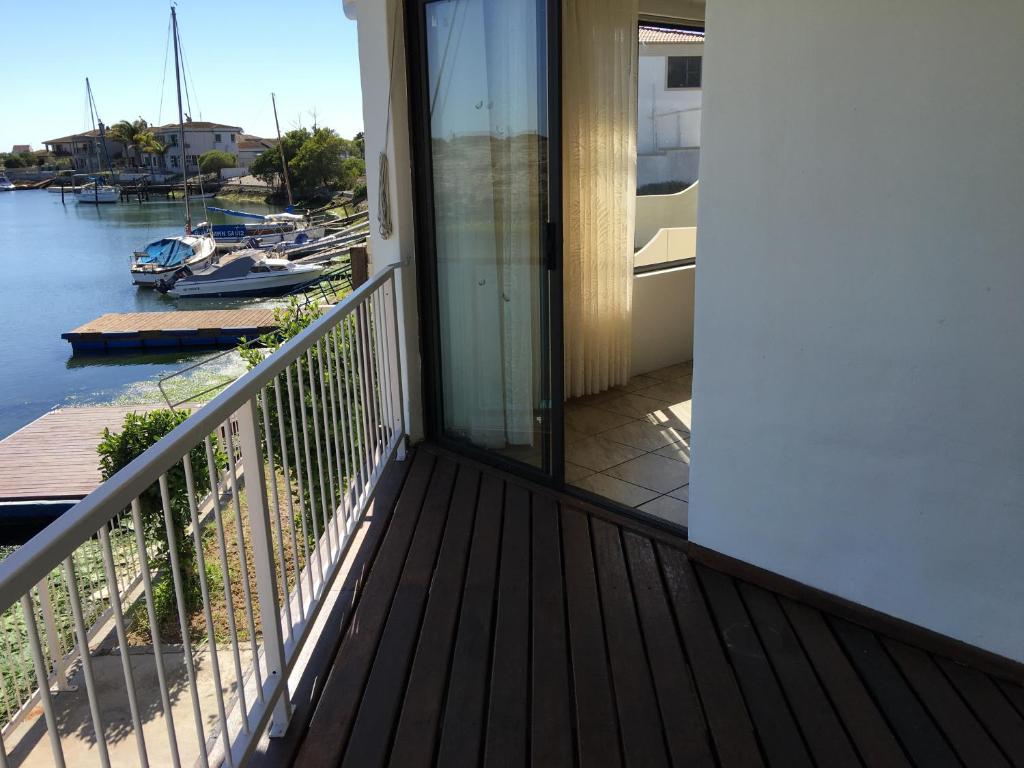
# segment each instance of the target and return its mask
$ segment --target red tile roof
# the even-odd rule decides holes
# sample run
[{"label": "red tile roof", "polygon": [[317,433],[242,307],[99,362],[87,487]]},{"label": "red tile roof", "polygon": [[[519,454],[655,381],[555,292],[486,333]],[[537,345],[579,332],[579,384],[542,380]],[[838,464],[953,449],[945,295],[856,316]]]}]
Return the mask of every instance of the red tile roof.
[{"label": "red tile roof", "polygon": [[639,29],[639,40],[640,44],[657,43],[703,43],[705,38],[704,33],[699,31],[683,30],[671,28],[645,25],[641,25]]}]

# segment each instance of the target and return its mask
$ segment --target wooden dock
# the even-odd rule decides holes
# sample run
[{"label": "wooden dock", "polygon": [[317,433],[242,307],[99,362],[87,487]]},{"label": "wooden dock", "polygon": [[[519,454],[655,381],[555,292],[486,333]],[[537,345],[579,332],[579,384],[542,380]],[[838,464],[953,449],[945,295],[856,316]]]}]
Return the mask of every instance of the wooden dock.
[{"label": "wooden dock", "polygon": [[119,429],[129,411],[140,413],[166,406],[158,405],[141,405],[129,406],[102,405],[56,409],[42,416],[0,442],[0,503],[52,500],[81,500],[101,483],[97,447],[104,428]]},{"label": "wooden dock", "polygon": [[75,351],[112,351],[145,348],[165,350],[186,347],[222,347],[237,344],[241,338],[251,339],[276,329],[273,309],[252,308],[248,309],[122,313],[108,313],[69,332],[64,333],[60,336],[71,343]]},{"label": "wooden dock", "polygon": [[164,405],[142,405],[128,406],[101,405],[96,406],[65,408],[51,411],[0,441],[0,544],[8,545],[21,544],[99,486],[102,480],[97,449],[104,428],[119,431],[128,412],[140,413],[159,408]]}]

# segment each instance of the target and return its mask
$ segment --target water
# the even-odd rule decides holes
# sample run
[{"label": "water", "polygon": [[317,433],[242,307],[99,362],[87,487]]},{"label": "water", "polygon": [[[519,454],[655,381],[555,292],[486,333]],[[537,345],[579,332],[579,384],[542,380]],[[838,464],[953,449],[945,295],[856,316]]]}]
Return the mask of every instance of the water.
[{"label": "water", "polygon": [[[209,359],[217,353],[107,354],[72,355],[70,344],[59,335],[105,313],[231,307],[254,304],[254,300],[176,300],[149,290],[141,290],[132,285],[128,270],[130,252],[159,237],[182,232],[182,201],[158,201],[141,204],[91,205],[61,204],[60,195],[39,191],[0,192],[0,439],[58,405],[90,404],[112,402],[160,402],[155,381],[196,361]],[[236,355],[222,356],[199,370],[203,376],[237,375],[242,369]],[[223,206],[261,213],[279,209],[247,202]],[[195,221],[205,218],[201,201],[191,201]],[[211,211],[209,218],[216,224],[232,220]]]}]

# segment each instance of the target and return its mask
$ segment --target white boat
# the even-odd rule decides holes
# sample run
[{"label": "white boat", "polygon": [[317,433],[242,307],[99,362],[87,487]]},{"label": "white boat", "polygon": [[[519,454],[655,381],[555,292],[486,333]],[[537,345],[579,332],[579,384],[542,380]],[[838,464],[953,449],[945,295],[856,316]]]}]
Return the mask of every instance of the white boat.
[{"label": "white boat", "polygon": [[207,267],[195,270],[184,266],[171,277],[161,279],[156,285],[157,290],[178,298],[268,296],[280,295],[319,277],[324,269],[324,265],[299,264],[283,259],[267,258],[263,252],[257,249],[245,249],[222,256]]},{"label": "white boat", "polygon": [[119,187],[100,184],[92,182],[84,186],[78,187],[75,193],[77,203],[93,204],[106,203],[118,203],[121,191]]},{"label": "white boat", "polygon": [[261,238],[259,248],[277,257],[283,257],[293,260],[329,249],[341,247],[360,242],[368,237],[368,232],[364,231],[360,233],[348,233],[344,232],[327,235],[320,237],[308,237],[306,232],[300,232],[293,242],[282,242],[270,245],[264,245]]},{"label": "white boat", "polygon": [[216,252],[216,244],[211,236],[183,235],[162,238],[149,244],[142,249],[133,253],[130,271],[134,285],[153,288],[159,280],[171,276],[184,265],[192,269],[201,269],[210,265]]},{"label": "white boat", "polygon": [[5,191],[15,191],[15,186],[4,173],[0,172],[0,192]]},{"label": "white boat", "polygon": [[[101,179],[97,177],[92,177],[91,182],[79,187],[75,192],[76,202],[92,204],[107,203],[118,203],[122,190],[118,187],[102,183]],[[87,101],[90,109],[90,116],[94,131],[99,124],[98,137],[95,144],[97,167],[105,167],[108,172],[112,174],[110,159],[107,153],[107,149],[104,124],[99,117],[89,79],[86,78]]]},{"label": "white boat", "polygon": [[[136,286],[156,288],[163,293],[179,278],[210,269],[216,262],[217,244],[210,232],[193,231],[187,192],[187,178],[185,184],[186,198],[184,208],[184,234],[165,237],[150,243],[143,250],[133,252],[130,270],[133,282]],[[184,122],[181,105],[180,71],[178,67],[180,44],[175,10],[172,5],[171,16],[175,49],[176,79],[178,87],[179,123],[180,146],[185,147]]]}]

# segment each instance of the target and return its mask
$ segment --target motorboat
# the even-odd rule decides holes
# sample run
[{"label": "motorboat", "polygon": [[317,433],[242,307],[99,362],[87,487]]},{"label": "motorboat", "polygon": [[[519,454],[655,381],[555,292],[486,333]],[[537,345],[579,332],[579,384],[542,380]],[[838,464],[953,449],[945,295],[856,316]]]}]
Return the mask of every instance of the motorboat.
[{"label": "motorboat", "polygon": [[324,265],[302,264],[278,258],[270,258],[260,249],[247,248],[218,257],[207,267],[196,269],[184,266],[177,270],[172,276],[162,278],[154,285],[158,291],[179,298],[214,297],[274,296],[284,294],[319,277],[324,270]]},{"label": "motorboat", "polygon": [[220,250],[229,250],[237,248],[254,237],[259,239],[261,245],[265,246],[280,243],[304,242],[323,237],[326,229],[321,225],[313,225],[303,215],[288,213],[258,214],[211,207],[207,210],[220,212],[227,215],[259,220],[251,222],[212,225],[205,221],[196,226],[194,231],[201,234],[212,234]]},{"label": "motorboat", "polygon": [[261,239],[257,238],[259,248],[270,252],[275,256],[295,260],[330,249],[340,248],[360,242],[366,239],[368,232],[364,231],[359,233],[341,232],[314,238],[309,237],[305,232],[300,233],[292,242],[282,242],[270,245],[264,245]]},{"label": "motorboat", "polygon": [[133,253],[130,269],[134,285],[153,288],[160,279],[171,276],[184,265],[192,269],[201,269],[210,265],[216,253],[216,243],[211,236],[192,235],[168,236],[152,242],[142,249]]},{"label": "motorboat", "polygon": [[2,172],[0,172],[0,192],[5,191],[14,191],[15,187],[8,177]]},{"label": "motorboat", "polygon": [[117,203],[120,198],[121,191],[119,187],[101,184],[97,182],[91,182],[91,183],[78,187],[75,192],[76,202],[89,204],[112,203]]}]

